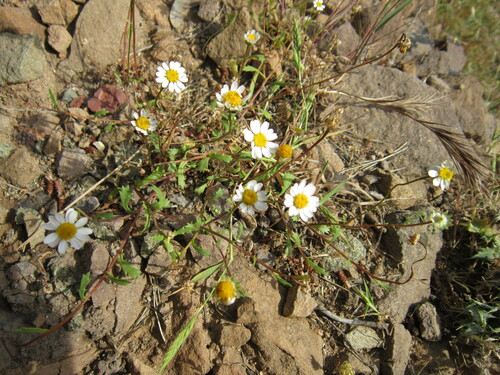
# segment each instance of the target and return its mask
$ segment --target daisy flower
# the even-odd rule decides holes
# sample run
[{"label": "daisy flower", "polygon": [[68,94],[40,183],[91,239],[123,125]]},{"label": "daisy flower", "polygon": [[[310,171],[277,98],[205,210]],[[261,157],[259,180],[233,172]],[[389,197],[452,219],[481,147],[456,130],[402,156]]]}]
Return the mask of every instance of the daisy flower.
[{"label": "daisy flower", "polygon": [[250,129],[243,129],[244,138],[247,142],[251,142],[252,150],[252,157],[255,158],[269,157],[274,154],[275,154],[278,148],[278,144],[270,141],[276,140],[277,136],[272,129],[269,128],[269,124],[266,120],[262,123],[258,120],[254,120],[250,122]]},{"label": "daisy flower", "polygon": [[49,216],[49,222],[42,224],[42,228],[54,232],[47,235],[44,240],[44,243],[53,248],[57,247],[58,253],[63,254],[71,247],[77,250],[81,248],[85,242],[90,240],[89,236],[92,232],[92,230],[84,227],[87,223],[87,218],[82,218],[78,220],[78,212],[70,207],[65,214],[59,213]]},{"label": "daisy flower", "polygon": [[241,185],[237,188],[236,193],[233,197],[233,202],[240,202],[240,209],[245,213],[252,215],[255,213],[255,210],[261,212],[266,210],[268,206],[266,202],[267,198],[267,194],[265,191],[261,191],[263,184],[253,180],[247,183],[245,188]]},{"label": "daisy flower", "polygon": [[136,130],[145,135],[146,135],[150,132],[152,132],[156,129],[157,125],[157,121],[151,116],[148,110],[142,109],[140,115],[135,111],[133,115],[136,120],[130,122],[136,129]]},{"label": "daisy flower", "polygon": [[451,180],[454,176],[454,172],[449,168],[452,168],[452,163],[446,161],[440,165],[442,166],[436,166],[432,168],[428,171],[428,175],[433,178],[433,185],[437,187],[439,186],[443,191],[449,188]]},{"label": "daisy flower", "polygon": [[228,305],[234,303],[237,297],[237,290],[235,285],[232,281],[228,280],[224,280],[218,282],[215,289],[215,297],[217,301],[223,304]]},{"label": "daisy flower", "polygon": [[307,184],[307,180],[304,180],[299,183],[297,183],[291,188],[290,193],[285,195],[285,208],[289,209],[288,213],[291,216],[299,215],[303,221],[307,221],[313,217],[319,205],[319,198],[313,195],[317,188],[311,183]]},{"label": "daisy flower", "polygon": [[317,11],[322,12],[325,8],[324,1],[322,0],[314,0],[313,2],[313,6]]},{"label": "daisy flower", "polygon": [[188,79],[184,69],[179,62],[172,61],[168,65],[165,61],[158,68],[156,74],[157,76],[156,81],[161,84],[162,88],[166,88],[170,91],[179,93],[186,88],[184,84],[188,81]]},{"label": "daisy flower", "polygon": [[430,215],[430,220],[431,220],[435,227],[443,230],[448,228],[449,227],[451,223],[450,219],[446,214],[435,211]]},{"label": "daisy flower", "polygon": [[245,89],[244,85],[238,86],[238,82],[233,81],[230,89],[227,84],[223,86],[221,92],[216,94],[217,102],[217,106],[225,107],[232,110],[241,110],[242,106],[247,98],[243,98],[242,95]]},{"label": "daisy flower", "polygon": [[256,44],[260,38],[261,36],[259,32],[258,32],[254,29],[251,30],[245,33],[244,38],[246,42],[252,45]]}]

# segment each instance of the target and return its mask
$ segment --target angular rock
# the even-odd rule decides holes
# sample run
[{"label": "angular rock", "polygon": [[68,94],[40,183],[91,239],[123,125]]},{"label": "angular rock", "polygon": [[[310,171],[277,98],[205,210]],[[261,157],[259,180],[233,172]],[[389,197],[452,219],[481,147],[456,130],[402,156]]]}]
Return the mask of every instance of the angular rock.
[{"label": "angular rock", "polygon": [[220,12],[221,4],[219,0],[201,0],[199,4],[198,13],[197,12],[198,17],[206,22],[213,22]]},{"label": "angular rock", "polygon": [[425,340],[431,342],[440,340],[442,336],[442,331],[440,318],[437,312],[435,307],[429,302],[425,302],[419,306],[416,310],[416,316],[419,322],[420,332],[421,337]]},{"label": "angular rock", "polygon": [[[366,249],[360,240],[347,232],[343,233],[345,238],[341,236],[333,242],[334,246],[348,256],[351,261],[358,262],[366,256]],[[342,269],[347,269],[350,267],[351,263],[332,247],[328,246],[325,248],[325,252],[331,256],[322,258],[320,265],[328,272],[336,272]]]},{"label": "angular rock", "polygon": [[61,144],[62,140],[62,136],[59,132],[55,132],[49,136],[43,150],[44,154],[48,156],[52,157],[59,153],[62,149]]},{"label": "angular rock", "polygon": [[385,351],[385,360],[382,364],[381,373],[391,375],[399,375],[404,374],[410,358],[410,351],[412,343],[412,337],[409,331],[401,324],[396,324],[393,325],[392,335],[389,341],[388,350]]},{"label": "angular rock", "polygon": [[391,199],[389,203],[399,209],[407,209],[414,206],[425,204],[427,201],[427,187],[424,181],[420,181],[410,184],[405,184],[407,181],[390,172],[386,173],[380,170],[379,177],[380,175],[380,180],[376,187],[387,197]]},{"label": "angular rock", "polygon": [[286,317],[301,317],[305,318],[312,314],[312,313],[317,306],[317,302],[306,292],[298,285],[295,285],[288,289],[287,297],[283,309],[283,315]]},{"label": "angular rock", "polygon": [[60,122],[60,118],[56,115],[52,113],[48,112],[49,113],[41,113],[37,114],[30,119],[30,125],[31,129],[32,129],[43,137],[53,134],[59,127]]},{"label": "angular rock", "polygon": [[170,16],[169,14],[171,24],[176,30],[180,32],[184,30],[185,24],[185,20],[187,20],[187,17],[190,10],[197,2],[196,0],[175,0],[172,5],[170,12]]},{"label": "angular rock", "polygon": [[142,297],[142,293],[146,284],[146,277],[141,276],[134,280],[130,285],[118,287],[116,293],[115,311],[116,317],[116,325],[114,331],[116,334],[121,336],[127,334],[130,328],[134,323],[143,309],[141,302]]},{"label": "angular rock", "polygon": [[58,52],[60,58],[67,58],[67,50],[71,44],[72,40],[71,36],[64,26],[58,25],[52,25],[48,27],[48,40],[47,38],[49,44],[54,50]]},{"label": "angular rock", "polygon": [[57,165],[57,170],[58,176],[64,179],[72,179],[80,177],[84,175],[89,169],[93,162],[92,158],[85,154],[84,150],[76,149],[65,149],[61,154],[58,160]]},{"label": "angular rock", "polygon": [[73,1],[69,0],[40,0],[37,5],[37,9],[39,14],[45,24],[52,25],[67,25],[71,23],[74,19],[78,13],[78,7]]},{"label": "angular rock", "polygon": [[[320,46],[323,50],[329,50],[334,44],[337,55],[346,56],[351,52],[359,45],[360,39],[358,34],[350,22],[345,22],[340,25],[335,27],[322,42]],[[334,37],[335,39],[331,38]]]},{"label": "angular rock", "polygon": [[12,83],[17,83],[28,82],[42,77],[48,68],[48,65],[45,56],[40,37],[32,34],[16,35],[8,33],[2,33],[0,36],[0,50],[3,51],[0,55],[0,85]]},{"label": "angular rock", "polygon": [[363,326],[357,326],[346,334],[345,338],[346,342],[355,350],[368,350],[379,347],[383,346],[383,340],[379,336],[375,330],[369,327]]},{"label": "angular rock", "polygon": [[243,326],[239,325],[226,325],[221,328],[218,344],[222,346],[240,347],[244,345],[249,341],[251,337],[251,333],[248,329]]},{"label": "angular rock", "polygon": [[19,147],[6,159],[5,163],[0,163],[0,175],[16,186],[25,187],[41,176],[42,172],[41,168],[39,166],[39,161],[31,151],[24,147]]},{"label": "angular rock", "polygon": [[213,370],[213,375],[246,375],[248,374],[245,368],[244,363],[244,359],[242,355],[238,349],[234,347],[226,347],[222,359],[216,366]]},{"label": "angular rock", "polygon": [[161,0],[137,0],[135,3],[137,7],[146,20],[154,21],[155,25],[161,26],[163,28],[170,28],[170,23],[168,15],[169,13],[169,8],[166,3]]},{"label": "angular rock", "polygon": [[6,7],[0,7],[0,33],[6,32],[14,34],[35,34],[39,36],[41,40],[45,40],[45,27],[36,21],[33,17],[31,12],[28,8]]},{"label": "angular rock", "polygon": [[109,251],[107,250],[106,246],[102,244],[97,242],[93,242],[92,244],[90,260],[90,268],[89,270],[94,277],[99,276],[103,274],[106,270],[109,263],[110,259]]},{"label": "angular rock", "polygon": [[14,128],[12,124],[12,120],[11,117],[1,114],[0,115],[0,159],[7,158],[15,147],[15,143],[12,138],[14,132]]}]

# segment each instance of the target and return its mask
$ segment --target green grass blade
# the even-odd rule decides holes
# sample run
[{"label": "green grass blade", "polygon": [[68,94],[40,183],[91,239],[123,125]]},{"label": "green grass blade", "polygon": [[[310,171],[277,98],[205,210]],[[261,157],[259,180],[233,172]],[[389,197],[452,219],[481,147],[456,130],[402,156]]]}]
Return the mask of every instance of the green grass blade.
[{"label": "green grass blade", "polygon": [[56,96],[55,95],[51,88],[49,88],[49,95],[52,102],[55,110],[59,111],[60,110],[59,107]]}]

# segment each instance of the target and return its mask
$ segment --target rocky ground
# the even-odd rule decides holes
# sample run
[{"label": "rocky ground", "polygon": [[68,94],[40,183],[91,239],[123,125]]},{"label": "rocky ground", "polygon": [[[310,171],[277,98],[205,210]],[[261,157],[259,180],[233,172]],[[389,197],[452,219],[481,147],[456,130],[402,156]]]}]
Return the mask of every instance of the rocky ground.
[{"label": "rocky ground", "polygon": [[[173,340],[203,304],[214,282],[212,277],[193,284],[192,277],[234,253],[229,272],[247,296],[226,307],[209,300],[196,319],[192,331],[165,374],[492,374],[500,371],[497,348],[465,345],[457,338],[465,301],[462,287],[473,289],[471,279],[488,280],[490,289],[479,292],[485,295],[498,288],[498,263],[478,277],[478,263],[470,264],[470,243],[459,225],[443,233],[429,225],[409,227],[368,227],[363,224],[418,223],[438,207],[455,215],[456,220],[475,209],[483,194],[459,175],[447,192],[435,189],[428,179],[394,187],[427,174],[428,168],[452,158],[435,133],[414,118],[443,125],[463,138],[462,149],[489,166],[488,148],[496,125],[481,99],[482,87],[474,77],[461,74],[466,61],[463,48],[452,40],[435,41],[439,26],[433,24],[434,1],[415,1],[379,31],[354,65],[353,52],[380,9],[377,1],[359,1],[359,8],[339,12],[347,4],[331,1],[320,15],[286,0],[273,10],[273,2],[136,0],[134,17],[136,53],[131,55],[132,72],[127,76],[122,57],[130,0],[4,0],[0,9],[0,199],[1,273],[0,326],[2,334],[0,369],[7,374],[156,374]],[[313,180],[321,187],[320,197],[340,185],[337,195],[324,204],[340,222],[362,228],[341,230],[332,243],[375,277],[346,262],[320,237],[299,222],[291,223],[303,242],[287,257],[284,222],[275,208],[255,218],[234,212],[234,228],[243,228],[244,235],[236,248],[206,231],[197,233],[196,241],[209,255],[201,255],[192,247],[193,234],[178,235],[170,243],[183,257],[176,261],[154,239],[160,229],[171,234],[207,211],[215,217],[231,207],[229,186],[221,179],[201,194],[194,192],[208,177],[188,168],[185,187],[173,178],[160,185],[172,205],[149,232],[143,233],[144,216],[137,222],[119,206],[116,188],[142,179],[168,158],[149,160],[146,144],[130,124],[134,105],[151,99],[159,89],[154,79],[157,66],[164,61],[180,61],[189,74],[188,88],[180,96],[164,98],[159,114],[170,127],[163,133],[172,148],[206,141],[207,130],[221,122],[221,114],[210,106],[223,84],[230,83],[236,65],[249,51],[242,37],[248,29],[260,29],[264,35],[256,51],[266,57],[261,68],[269,78],[287,80],[296,75],[288,35],[293,20],[306,15],[312,17],[303,37],[304,82],[318,82],[309,113],[309,135],[320,136],[328,123],[333,132],[294,165],[292,172]],[[39,224],[83,195],[76,206],[91,219],[92,239],[83,249],[60,255],[42,242],[46,234]],[[78,290],[82,276],[90,271],[90,286],[96,285],[125,239],[124,259],[142,272],[127,286],[105,281],[93,293],[90,301],[61,329],[27,346],[37,333],[13,333],[20,327],[52,328],[72,312],[80,301]],[[297,125],[292,88],[268,106],[281,137]],[[373,63],[361,63],[392,48],[403,32],[413,41],[405,55],[396,50]],[[269,270],[304,277],[287,288]],[[224,236],[229,230],[222,219],[210,227]],[[324,272],[309,267],[304,254],[315,260]],[[395,281],[386,288],[373,277]],[[102,213],[113,213],[114,220],[102,220]],[[251,76],[242,75],[241,82],[249,85]],[[285,42],[277,49],[280,29]],[[115,265],[113,272],[124,277],[123,270]],[[140,206],[138,195],[131,202]]]}]

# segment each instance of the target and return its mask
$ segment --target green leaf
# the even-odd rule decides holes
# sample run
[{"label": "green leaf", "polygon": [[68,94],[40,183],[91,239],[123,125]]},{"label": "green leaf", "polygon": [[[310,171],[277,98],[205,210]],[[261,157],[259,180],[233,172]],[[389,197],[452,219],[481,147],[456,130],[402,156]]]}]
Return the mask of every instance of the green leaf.
[{"label": "green leaf", "polygon": [[273,275],[277,280],[278,282],[287,287],[292,287],[293,285],[289,282],[284,279],[278,274],[274,272],[273,271]]},{"label": "green leaf", "polygon": [[322,276],[326,276],[327,274],[327,273],[323,268],[318,265],[313,261],[310,259],[306,257],[307,262],[318,274]]},{"label": "green leaf", "polygon": [[101,109],[101,110],[96,112],[95,115],[95,116],[99,118],[102,117],[106,116],[109,112],[109,111],[105,109]]},{"label": "green leaf", "polygon": [[208,187],[208,183],[206,183],[202,185],[197,187],[196,189],[195,187],[195,193],[199,195],[203,194],[207,187]]},{"label": "green leaf", "polygon": [[191,281],[195,283],[199,281],[203,280],[210,276],[214,273],[222,266],[223,262],[220,262],[216,264],[212,266],[211,266],[195,275],[191,280]]},{"label": "green leaf", "polygon": [[134,267],[128,262],[124,260],[123,255],[122,253],[117,260],[118,263],[121,267],[124,273],[129,276],[135,279],[141,276],[141,271],[138,269]]},{"label": "green leaf", "polygon": [[191,244],[196,251],[197,252],[201,255],[204,256],[209,256],[210,254],[209,252],[205,250],[197,244],[193,242],[192,244]]},{"label": "green leaf", "polygon": [[123,186],[118,188],[122,208],[128,213],[132,213],[133,211],[129,206],[130,201],[132,197],[132,191],[131,187],[127,185],[128,186]]},{"label": "green leaf", "polygon": [[150,227],[151,226],[151,222],[152,214],[150,209],[148,205],[147,205],[143,202],[144,211],[145,221],[144,226],[141,232],[141,234],[146,232]]},{"label": "green leaf", "polygon": [[115,122],[111,122],[109,123],[105,126],[104,131],[106,134],[110,132],[111,132],[112,129],[115,124],[116,126],[116,123]]},{"label": "green leaf", "polygon": [[154,192],[155,190],[158,200],[158,202],[157,202],[152,205],[155,210],[158,211],[162,210],[162,209],[170,207],[170,202],[167,198],[166,199],[164,194],[157,186],[151,185],[150,187]]},{"label": "green leaf", "polygon": [[279,195],[281,195],[285,193],[290,187],[293,183],[293,182],[296,178],[296,176],[291,173],[287,172],[286,172],[282,175],[283,183],[282,189]]},{"label": "green leaf", "polygon": [[191,332],[193,328],[197,318],[199,314],[199,310],[189,321],[185,327],[178,334],[169,348],[163,359],[161,367],[160,372],[164,371],[165,369],[175,356],[186,340]]},{"label": "green leaf", "polygon": [[159,243],[160,242],[162,242],[167,239],[167,238],[168,237],[163,234],[159,233],[157,234],[153,234],[155,235],[151,236],[152,240]]},{"label": "green leaf", "polygon": [[58,111],[60,110],[59,107],[56,96],[52,90],[53,89],[49,88],[49,95],[52,102],[55,110]]},{"label": "green leaf", "polygon": [[260,113],[261,111],[262,116],[266,118],[267,120],[271,120],[272,119],[272,115],[267,110],[263,109],[259,109]]},{"label": "green leaf", "polygon": [[323,197],[320,201],[320,205],[324,204],[330,197],[334,195],[346,184],[347,180],[344,180],[332,190]]},{"label": "green leaf", "polygon": [[211,153],[213,154],[209,154],[209,158],[212,159],[218,160],[227,163],[231,162],[233,158],[231,157],[233,156],[225,154],[221,154]]},{"label": "green leaf", "polygon": [[265,78],[265,75],[256,68],[252,66],[245,66],[243,69],[244,72],[252,72],[256,73],[260,75],[264,78]]},{"label": "green leaf", "polygon": [[110,281],[118,285],[123,286],[129,285],[133,282],[132,281],[123,279],[118,277],[116,277],[108,273],[107,276]]},{"label": "green leaf", "polygon": [[210,158],[208,157],[206,157],[198,161],[197,170],[201,172],[203,172],[207,170],[209,165],[209,162]]},{"label": "green leaf", "polygon": [[166,176],[165,169],[162,167],[164,166],[160,166],[154,170],[150,175],[141,180],[137,183],[137,187],[140,189],[146,185],[161,178]]},{"label": "green leaf", "polygon": [[291,233],[291,237],[298,248],[299,247],[301,246],[301,241],[299,236],[297,232],[293,232]]},{"label": "green leaf", "polygon": [[473,258],[491,262],[492,261],[500,257],[500,247],[485,247],[487,248],[482,248],[479,252],[472,257]]},{"label": "green leaf", "polygon": [[85,297],[86,291],[88,289],[86,289],[90,281],[90,272],[88,272],[83,275],[82,276],[80,283],[80,285],[78,290],[79,294],[81,300],[85,300],[87,298]]},{"label": "green leaf", "polygon": [[183,227],[175,231],[174,232],[174,237],[178,235],[181,235],[191,233],[196,231],[200,228],[202,223],[201,218],[198,217],[195,222],[192,222],[187,224]]},{"label": "green leaf", "polygon": [[18,328],[11,331],[14,333],[35,333],[39,334],[48,331],[48,329],[41,328],[35,327],[20,327],[22,328]]}]

